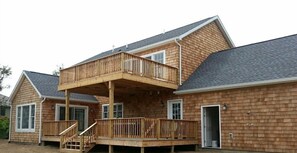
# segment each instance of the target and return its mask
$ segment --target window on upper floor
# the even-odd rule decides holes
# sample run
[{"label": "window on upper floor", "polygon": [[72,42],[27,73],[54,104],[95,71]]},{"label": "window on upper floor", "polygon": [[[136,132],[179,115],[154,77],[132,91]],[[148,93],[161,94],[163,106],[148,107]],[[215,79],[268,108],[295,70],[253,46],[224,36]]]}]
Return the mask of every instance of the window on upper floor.
[{"label": "window on upper floor", "polygon": [[161,51],[149,54],[143,56],[141,57],[146,58],[160,63],[165,64],[166,63],[165,58],[165,50],[164,50],[162,51]]},{"label": "window on upper floor", "polygon": [[16,115],[17,113],[16,120],[16,131],[19,132],[34,132],[35,128],[35,104],[34,104],[30,103],[32,104],[17,105],[16,110]]}]

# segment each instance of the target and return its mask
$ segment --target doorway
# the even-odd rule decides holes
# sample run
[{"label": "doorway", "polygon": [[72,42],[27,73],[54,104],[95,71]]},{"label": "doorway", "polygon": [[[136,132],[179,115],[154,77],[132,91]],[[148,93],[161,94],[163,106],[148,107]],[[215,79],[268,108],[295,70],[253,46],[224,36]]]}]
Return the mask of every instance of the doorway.
[{"label": "doorway", "polygon": [[[78,122],[78,130],[80,131],[84,131],[85,128],[86,130],[88,123],[88,107],[86,106],[82,106],[70,105],[69,110],[69,120],[77,120]],[[65,120],[65,105],[59,104],[57,104],[56,107],[56,120]]]},{"label": "doorway", "polygon": [[202,147],[209,148],[221,148],[221,128],[220,109],[220,105],[211,105],[209,106],[202,106],[201,109],[201,119],[202,143]]}]

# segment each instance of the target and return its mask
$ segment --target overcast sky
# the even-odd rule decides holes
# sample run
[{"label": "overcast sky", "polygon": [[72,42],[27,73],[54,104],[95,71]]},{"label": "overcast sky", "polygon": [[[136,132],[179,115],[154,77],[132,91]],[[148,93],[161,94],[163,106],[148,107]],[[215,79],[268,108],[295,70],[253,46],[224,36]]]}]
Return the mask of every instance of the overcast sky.
[{"label": "overcast sky", "polygon": [[104,0],[4,0],[0,0],[0,65],[7,65],[11,67],[13,72],[12,76],[5,80],[5,85],[10,85],[11,89],[5,89],[0,93],[9,96],[15,85],[23,70],[28,70],[51,74],[58,66],[62,64],[66,67],[70,66],[92,56],[104,51],[111,49],[113,45],[117,47],[161,33],[165,30],[168,31],[212,16],[219,15],[226,29],[236,46],[240,46],[266,40],[293,34],[297,34],[297,16],[296,1],[292,0],[281,0],[277,1],[269,0],[203,0],[182,0],[178,1],[172,0],[150,0],[146,1],[136,0]]}]

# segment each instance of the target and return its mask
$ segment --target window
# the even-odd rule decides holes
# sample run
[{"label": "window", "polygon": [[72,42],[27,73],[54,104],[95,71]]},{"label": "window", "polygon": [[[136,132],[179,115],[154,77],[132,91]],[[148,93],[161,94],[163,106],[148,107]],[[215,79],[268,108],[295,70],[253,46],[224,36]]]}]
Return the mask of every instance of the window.
[{"label": "window", "polygon": [[[114,118],[123,118],[123,104],[121,103],[115,103],[114,106]],[[104,119],[108,119],[109,115],[109,104],[105,104],[103,105],[102,106],[102,118]]]},{"label": "window", "polygon": [[19,132],[34,132],[35,128],[35,104],[27,104],[23,105],[19,105],[17,106],[16,126],[17,126],[16,131]]},{"label": "window", "polygon": [[171,119],[183,119],[183,115],[182,113],[183,109],[182,105],[182,101],[181,99],[178,99],[174,100],[169,100],[168,103],[168,118]]},{"label": "window", "polygon": [[145,58],[155,61],[160,63],[165,64],[165,51],[164,50],[162,51],[146,55],[142,56]]},{"label": "window", "polygon": [[[165,50],[157,52],[151,54],[145,55],[143,57],[157,62],[160,63],[164,64],[166,63],[165,60]],[[153,71],[154,78],[155,77],[159,79],[164,79],[165,75],[164,69],[163,65],[159,64],[161,65],[155,65],[153,69],[154,73]],[[146,65],[144,66],[148,66],[150,65]]]}]

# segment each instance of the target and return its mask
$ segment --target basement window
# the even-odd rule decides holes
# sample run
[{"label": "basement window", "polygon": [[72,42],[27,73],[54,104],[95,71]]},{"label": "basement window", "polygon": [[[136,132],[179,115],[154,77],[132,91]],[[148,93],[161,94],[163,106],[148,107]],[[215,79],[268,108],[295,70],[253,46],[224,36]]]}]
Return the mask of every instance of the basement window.
[{"label": "basement window", "polygon": [[33,103],[29,104],[19,105],[15,108],[17,109],[16,112],[17,116],[16,117],[16,132],[34,132],[35,130],[35,104],[31,104]]}]

